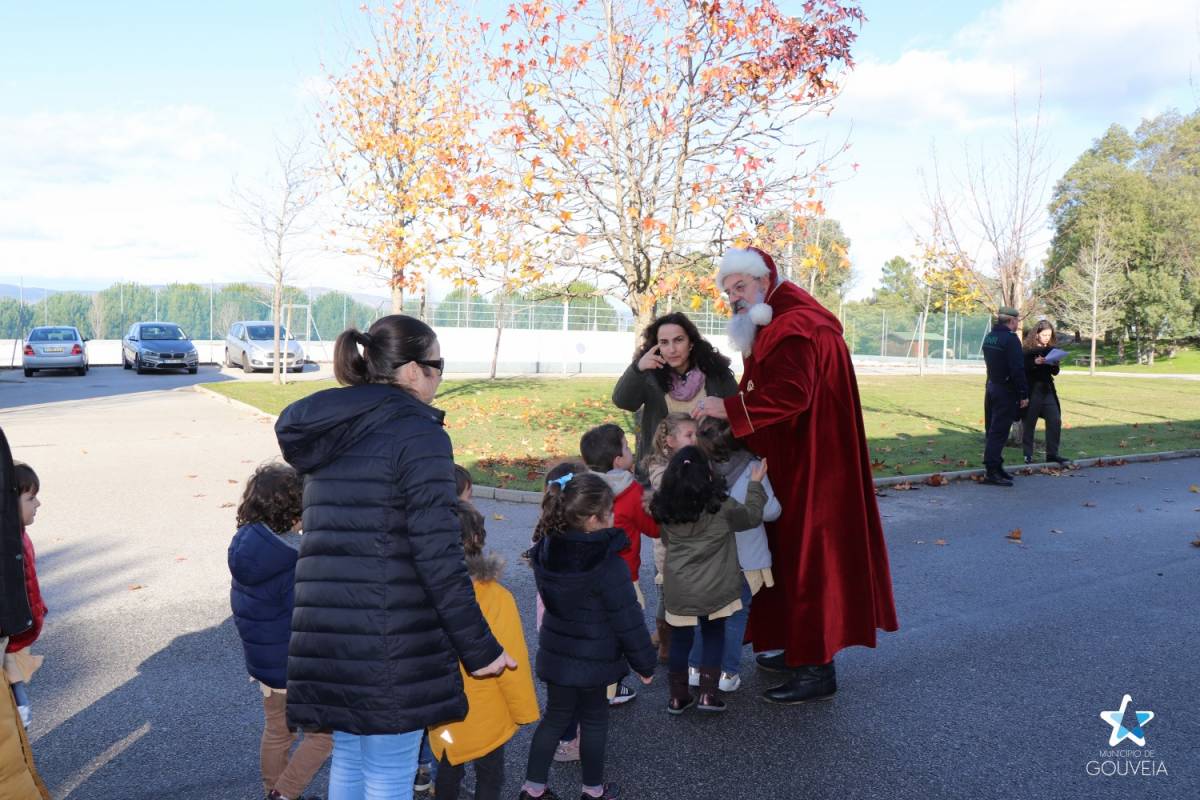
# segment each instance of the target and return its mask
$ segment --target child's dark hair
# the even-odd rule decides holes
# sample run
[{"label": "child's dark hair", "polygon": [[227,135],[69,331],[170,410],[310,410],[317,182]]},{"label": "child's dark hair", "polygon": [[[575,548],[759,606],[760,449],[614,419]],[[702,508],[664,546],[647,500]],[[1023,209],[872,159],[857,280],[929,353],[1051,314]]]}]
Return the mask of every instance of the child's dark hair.
[{"label": "child's dark hair", "polygon": [[472,478],[470,472],[465,468],[455,463],[454,468],[456,483],[456,495],[460,498],[467,489],[473,486]]},{"label": "child's dark hair", "polygon": [[287,464],[267,463],[257,468],[247,481],[240,505],[237,510],[236,524],[240,527],[252,523],[262,523],[278,534],[288,533],[301,517],[303,509],[303,483],[296,470]]},{"label": "child's dark hair", "polygon": [[483,516],[472,504],[466,501],[459,501],[457,505],[457,511],[461,524],[463,552],[466,557],[481,555],[486,541],[486,528]]},{"label": "child's dark hair", "polygon": [[29,493],[35,495],[40,491],[40,481],[35,471],[29,465],[22,462],[14,462],[14,473],[19,493],[22,494]]},{"label": "child's dark hair", "polygon": [[708,458],[698,446],[683,447],[673,455],[663,475],[661,486],[652,499],[650,505],[650,513],[659,524],[674,524],[695,522],[705,513],[717,513],[727,496],[724,479],[713,471]]},{"label": "child's dark hair", "polygon": [[611,512],[614,500],[613,492],[606,480],[595,472],[574,473],[568,480],[558,479],[548,484],[542,503],[542,512],[534,531],[535,540],[550,536],[557,536],[570,529],[582,529],[586,521],[592,516],[607,517]]},{"label": "child's dark hair", "polygon": [[745,449],[743,444],[733,435],[731,425],[727,420],[707,416],[700,424],[697,431],[697,444],[713,462],[727,462],[735,452]]},{"label": "child's dark hair", "polygon": [[591,429],[582,436],[580,442],[580,451],[583,460],[591,470],[605,472],[613,469],[613,461],[622,455],[626,441],[625,433],[621,427],[611,422]]},{"label": "child's dark hair", "polygon": [[[544,481],[544,495],[549,489],[553,482],[568,475],[579,475],[589,472],[586,464],[574,461],[563,461],[554,465],[547,471]],[[535,529],[532,540],[535,545],[545,535],[540,524]]]},{"label": "child's dark hair", "polygon": [[[351,386],[373,383],[395,383],[395,369],[407,362],[427,359],[437,339],[435,332],[425,323],[415,318],[400,314],[392,314],[376,320],[365,333],[353,327],[346,329],[336,338],[333,360],[334,376],[341,385]],[[361,345],[364,352],[360,355],[357,347]]]}]

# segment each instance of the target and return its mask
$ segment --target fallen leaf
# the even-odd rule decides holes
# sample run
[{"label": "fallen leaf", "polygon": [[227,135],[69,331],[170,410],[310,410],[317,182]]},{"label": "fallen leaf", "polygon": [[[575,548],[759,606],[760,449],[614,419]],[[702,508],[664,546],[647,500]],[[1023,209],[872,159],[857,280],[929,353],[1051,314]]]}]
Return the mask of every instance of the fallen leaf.
[{"label": "fallen leaf", "polygon": [[1013,541],[1021,541],[1022,537],[1022,531],[1019,527],[1010,531],[1006,534],[1006,538],[1007,538]]},{"label": "fallen leaf", "polygon": [[936,487],[944,485],[949,481],[940,473],[933,473],[926,481],[926,483],[931,486]]},{"label": "fallen leaf", "polygon": [[1055,534],[1059,534],[1063,533],[1063,530],[1055,528],[1051,528],[1050,532]]},{"label": "fallen leaf", "polygon": [[1095,503],[1090,501],[1086,501],[1081,505],[1084,507],[1088,508],[1092,508],[1097,507]]},{"label": "fallen leaf", "polygon": [[128,591],[136,591],[145,588],[144,585],[138,584],[132,584],[128,586]]},{"label": "fallen leaf", "polygon": [[495,513],[493,515],[493,519],[497,521],[503,521],[507,519],[503,514]]},{"label": "fallen leaf", "polygon": [[233,485],[235,485],[239,483],[239,481],[235,479],[227,479],[227,483]]},{"label": "fallen leaf", "polygon": [[176,562],[180,562],[188,560],[186,556],[177,556],[175,559]]},{"label": "fallen leaf", "polygon": [[915,487],[910,482],[906,481],[900,483],[894,484],[891,488],[898,491],[909,491],[914,490]]},{"label": "fallen leaf", "polygon": [[85,449],[81,449],[80,453],[85,455],[89,452]]},{"label": "fallen leaf", "polygon": [[1196,485],[1197,484],[1193,484],[1189,486],[1189,491],[1192,493],[1200,493],[1200,486]]},{"label": "fallen leaf", "polygon": [[934,541],[934,544],[940,546],[945,546],[947,543],[945,539],[938,539]]},{"label": "fallen leaf", "polygon": [[232,502],[225,502],[220,505],[220,508],[230,508],[234,507],[235,504]]},{"label": "fallen leaf", "polygon": [[198,475],[196,474],[190,474],[186,475],[186,478],[190,479],[194,479],[198,477]]},{"label": "fallen leaf", "polygon": [[204,493],[198,493],[193,495],[194,498],[202,498],[206,496]]},{"label": "fallen leaf", "polygon": [[1200,537],[1199,537],[1191,542],[1192,546],[1200,548]]}]

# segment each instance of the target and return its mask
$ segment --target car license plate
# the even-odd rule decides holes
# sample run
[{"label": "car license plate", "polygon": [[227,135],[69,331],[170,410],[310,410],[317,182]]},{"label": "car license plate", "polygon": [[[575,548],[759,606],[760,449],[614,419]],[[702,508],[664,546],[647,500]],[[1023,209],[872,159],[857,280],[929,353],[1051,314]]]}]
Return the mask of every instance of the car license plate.
[{"label": "car license plate", "polygon": [[175,365],[178,364],[183,364],[185,361],[178,359],[166,359],[163,363]]},{"label": "car license plate", "polygon": [[53,353],[59,353],[64,352],[64,347],[46,347],[44,352]]}]

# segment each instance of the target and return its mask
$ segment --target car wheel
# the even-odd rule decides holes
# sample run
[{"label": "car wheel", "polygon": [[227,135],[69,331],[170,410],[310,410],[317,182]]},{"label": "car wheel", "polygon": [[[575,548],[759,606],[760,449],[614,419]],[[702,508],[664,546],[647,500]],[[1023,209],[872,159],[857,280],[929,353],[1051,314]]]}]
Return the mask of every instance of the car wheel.
[{"label": "car wheel", "polygon": [[242,360],[241,366],[245,374],[250,374],[255,371],[251,364],[250,359],[245,351],[243,351],[241,360]]},{"label": "car wheel", "polygon": [[79,368],[78,367],[77,372],[79,376],[86,376],[88,371],[88,366],[86,365]]},{"label": "car wheel", "polygon": [[143,367],[141,362],[140,355],[136,355],[134,363],[134,368],[137,374],[141,375],[146,374],[146,371]]},{"label": "car wheel", "polygon": [[231,368],[234,366],[230,358],[230,354],[228,348],[225,348],[224,352],[224,356],[222,366],[226,368]]},{"label": "car wheel", "polygon": [[128,370],[132,368],[132,366],[129,361],[125,357],[123,349],[122,351],[121,357],[122,365],[123,369]]},{"label": "car wheel", "polygon": [[28,378],[32,377],[35,371],[36,370],[26,368],[22,371],[24,371],[24,377]]},{"label": "car wheel", "polygon": [[197,374],[198,370],[198,367],[191,367],[187,369],[188,373],[193,375]]}]

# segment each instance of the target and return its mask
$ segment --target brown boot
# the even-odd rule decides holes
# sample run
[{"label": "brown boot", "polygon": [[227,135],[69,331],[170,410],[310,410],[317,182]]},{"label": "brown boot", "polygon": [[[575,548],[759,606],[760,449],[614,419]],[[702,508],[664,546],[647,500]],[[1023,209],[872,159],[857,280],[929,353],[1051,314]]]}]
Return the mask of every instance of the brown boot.
[{"label": "brown boot", "polygon": [[670,696],[667,709],[669,714],[676,715],[681,714],[695,702],[688,685],[688,676],[686,671],[668,673],[668,681]]},{"label": "brown boot", "polygon": [[668,663],[669,657],[671,633],[671,626],[664,620],[656,620],[656,626],[658,637],[658,658],[660,663]]},{"label": "brown boot", "polygon": [[701,711],[712,712],[722,712],[726,710],[726,704],[720,698],[719,685],[720,671],[719,667],[701,667],[700,672],[699,694],[696,707]]}]

